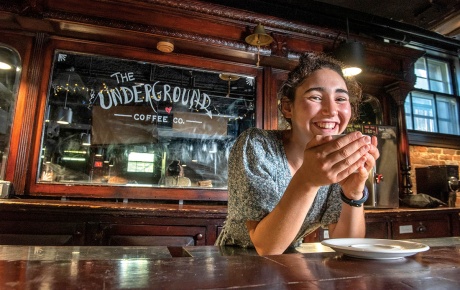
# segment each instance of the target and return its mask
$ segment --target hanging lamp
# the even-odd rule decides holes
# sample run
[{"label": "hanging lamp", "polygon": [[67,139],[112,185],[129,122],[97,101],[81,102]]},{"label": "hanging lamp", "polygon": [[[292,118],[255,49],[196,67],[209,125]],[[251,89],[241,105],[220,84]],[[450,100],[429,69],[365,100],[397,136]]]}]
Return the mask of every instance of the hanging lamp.
[{"label": "hanging lamp", "polygon": [[228,82],[228,91],[226,97],[228,97],[230,96],[231,86],[231,82],[240,79],[240,76],[232,74],[228,74],[222,73],[223,74],[219,74],[219,78],[223,80]]},{"label": "hanging lamp", "polygon": [[348,17],[346,21],[347,37],[346,41],[339,45],[339,46],[334,52],[334,56],[339,60],[343,62],[345,66],[342,71],[343,71],[344,76],[353,76],[357,75],[361,73],[364,67],[364,49],[363,44],[359,42],[354,40],[350,40],[349,35],[349,28]]},{"label": "hanging lamp", "polygon": [[66,89],[66,93],[65,98],[64,107],[59,107],[58,110],[57,114],[57,118],[56,122],[60,124],[69,124],[72,122],[73,114],[73,113],[71,108],[67,107],[67,101],[69,90],[68,84],[69,84],[70,79],[70,75],[69,75]]}]

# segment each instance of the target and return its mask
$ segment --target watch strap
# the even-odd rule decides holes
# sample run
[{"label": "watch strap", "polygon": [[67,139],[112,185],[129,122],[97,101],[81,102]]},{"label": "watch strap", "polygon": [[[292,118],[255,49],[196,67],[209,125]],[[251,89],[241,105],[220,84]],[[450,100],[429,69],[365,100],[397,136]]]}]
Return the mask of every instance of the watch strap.
[{"label": "watch strap", "polygon": [[363,192],[363,196],[361,199],[357,200],[352,200],[345,196],[342,189],[340,189],[340,193],[342,201],[347,204],[354,207],[361,207],[363,203],[364,203],[367,201],[369,194],[367,187],[365,185]]}]

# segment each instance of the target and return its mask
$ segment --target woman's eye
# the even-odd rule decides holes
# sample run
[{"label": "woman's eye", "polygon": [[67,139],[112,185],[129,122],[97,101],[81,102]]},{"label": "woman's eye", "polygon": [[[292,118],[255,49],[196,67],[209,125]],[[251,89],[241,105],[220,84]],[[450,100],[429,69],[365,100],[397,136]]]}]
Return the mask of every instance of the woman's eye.
[{"label": "woman's eye", "polygon": [[315,96],[311,96],[307,99],[314,101],[321,101],[322,100],[321,96],[313,95]]},{"label": "woman's eye", "polygon": [[337,97],[336,100],[337,102],[341,103],[348,102],[348,97]]}]

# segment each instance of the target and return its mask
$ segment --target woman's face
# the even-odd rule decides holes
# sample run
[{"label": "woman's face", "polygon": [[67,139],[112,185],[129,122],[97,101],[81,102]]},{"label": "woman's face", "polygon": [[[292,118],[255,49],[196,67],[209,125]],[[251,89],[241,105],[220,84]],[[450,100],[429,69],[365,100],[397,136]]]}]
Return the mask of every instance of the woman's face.
[{"label": "woman's face", "polygon": [[351,109],[350,100],[345,82],[339,74],[332,70],[327,68],[323,68],[316,71],[303,81],[300,86],[296,89],[294,102],[291,103],[289,112],[285,116],[291,119],[293,133],[301,136],[305,136],[307,142],[312,139],[315,135],[333,135],[342,133],[345,129],[351,117]]}]

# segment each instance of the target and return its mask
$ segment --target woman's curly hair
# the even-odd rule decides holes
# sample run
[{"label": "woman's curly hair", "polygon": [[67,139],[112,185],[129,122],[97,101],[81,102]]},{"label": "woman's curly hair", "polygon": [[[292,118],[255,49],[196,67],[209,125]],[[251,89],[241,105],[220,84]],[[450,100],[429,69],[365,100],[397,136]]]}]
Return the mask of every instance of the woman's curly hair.
[{"label": "woman's curly hair", "polygon": [[[358,110],[362,95],[362,89],[356,80],[352,77],[344,77],[342,70],[344,64],[336,59],[323,53],[317,52],[306,52],[301,55],[298,65],[288,74],[288,77],[281,87],[278,93],[278,99],[280,100],[285,96],[290,102],[294,101],[296,89],[302,84],[302,82],[314,72],[323,68],[328,68],[338,73],[344,80],[348,90],[352,112],[350,121],[354,120],[358,115]],[[290,119],[286,121],[290,123]]]}]

